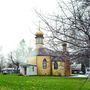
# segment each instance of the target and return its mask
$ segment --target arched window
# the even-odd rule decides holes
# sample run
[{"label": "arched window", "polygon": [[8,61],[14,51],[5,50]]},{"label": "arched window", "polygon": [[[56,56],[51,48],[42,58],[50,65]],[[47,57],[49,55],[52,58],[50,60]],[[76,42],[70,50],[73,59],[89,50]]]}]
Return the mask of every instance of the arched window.
[{"label": "arched window", "polygon": [[47,61],[48,60],[44,59],[42,65],[44,70],[45,69],[47,68]]},{"label": "arched window", "polygon": [[55,60],[54,65],[54,69],[58,69],[58,64]]}]

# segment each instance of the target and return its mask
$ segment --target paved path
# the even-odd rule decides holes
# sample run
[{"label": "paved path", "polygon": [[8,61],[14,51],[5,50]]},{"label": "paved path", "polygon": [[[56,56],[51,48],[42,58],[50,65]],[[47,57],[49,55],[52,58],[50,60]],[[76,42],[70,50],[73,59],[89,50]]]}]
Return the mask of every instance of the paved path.
[{"label": "paved path", "polygon": [[74,75],[70,77],[82,78],[87,78],[89,76],[87,75]]}]

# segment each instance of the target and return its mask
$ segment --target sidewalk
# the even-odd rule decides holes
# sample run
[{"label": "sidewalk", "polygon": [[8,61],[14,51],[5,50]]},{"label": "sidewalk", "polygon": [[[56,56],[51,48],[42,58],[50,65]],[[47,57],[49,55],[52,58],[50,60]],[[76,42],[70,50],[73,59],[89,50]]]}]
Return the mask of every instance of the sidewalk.
[{"label": "sidewalk", "polygon": [[71,77],[82,78],[87,78],[89,76],[87,75],[72,75],[74,76],[69,76]]}]

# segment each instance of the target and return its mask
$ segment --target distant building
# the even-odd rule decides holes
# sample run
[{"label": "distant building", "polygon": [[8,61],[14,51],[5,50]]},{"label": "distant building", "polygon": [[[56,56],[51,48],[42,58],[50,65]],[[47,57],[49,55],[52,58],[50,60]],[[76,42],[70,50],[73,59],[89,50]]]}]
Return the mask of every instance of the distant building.
[{"label": "distant building", "polygon": [[[21,73],[23,73],[25,75],[37,75],[35,74],[40,75],[53,75],[66,76],[70,76],[71,74],[71,70],[70,63],[69,54],[67,50],[67,44],[65,43],[63,43],[62,48],[63,46],[63,51],[57,52],[54,51],[44,47],[43,44],[44,44],[43,41],[44,37],[42,36],[44,35],[42,31],[38,30],[40,31],[36,32],[35,36],[36,42],[36,49],[34,49],[31,53],[31,57],[28,59],[26,67],[25,65],[21,66]],[[33,72],[35,70],[34,74]],[[32,68],[36,68],[34,69]]]},{"label": "distant building", "polygon": [[74,64],[71,65],[72,73],[73,74],[80,74],[81,72],[81,64],[72,63]]}]

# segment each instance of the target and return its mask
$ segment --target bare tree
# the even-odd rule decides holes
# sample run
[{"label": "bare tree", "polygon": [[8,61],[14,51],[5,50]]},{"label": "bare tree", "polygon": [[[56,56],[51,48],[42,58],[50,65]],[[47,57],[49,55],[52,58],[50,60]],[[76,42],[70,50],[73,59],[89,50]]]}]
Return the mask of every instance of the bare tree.
[{"label": "bare tree", "polygon": [[[80,0],[69,0],[69,3],[66,3],[62,0],[60,0],[56,3],[58,3],[58,6],[60,10],[60,14],[59,12],[58,15],[52,15],[51,17],[51,15],[47,17],[43,15],[42,15],[36,11],[36,12],[43,22],[45,23],[46,27],[43,29],[47,30],[46,29],[48,30],[46,31],[50,33],[49,37],[47,34],[48,40],[48,42],[52,48],[56,49],[57,51],[59,48],[61,43],[64,42],[68,43],[68,47],[70,48],[71,52],[72,56],[71,54],[72,59],[79,61],[79,60],[84,61],[87,59],[89,62],[90,56],[90,12],[88,8],[89,8],[90,4],[89,4],[90,2],[88,2],[88,7],[86,4],[84,1],[85,0],[78,1]],[[86,66],[89,66],[89,64],[87,63],[88,65]],[[63,2],[60,2],[61,1]]]},{"label": "bare tree", "polygon": [[19,65],[21,64],[25,64],[27,59],[30,54],[30,52],[31,48],[27,47],[27,46],[24,39],[22,39],[19,44],[18,48],[14,51],[10,52],[9,56],[8,54],[9,66],[11,64],[14,68],[15,66],[17,70],[17,74],[19,70]]},{"label": "bare tree", "polygon": [[13,53],[14,52],[10,52],[10,54],[8,56],[8,61],[9,59],[8,66],[10,65],[17,70],[17,74],[19,70],[19,61],[14,58]]},{"label": "bare tree", "polygon": [[0,73],[1,71],[5,66],[5,62],[6,64],[4,56],[2,55],[0,55]]}]

